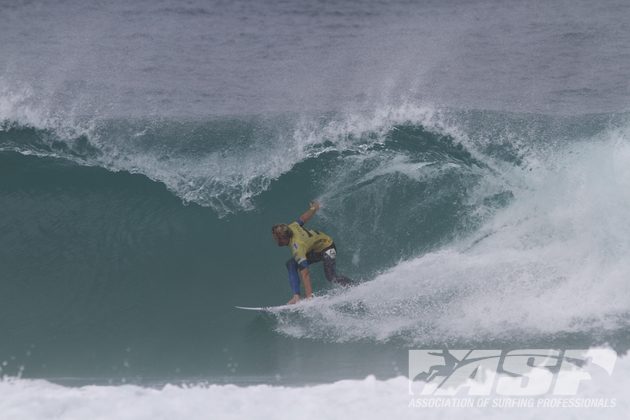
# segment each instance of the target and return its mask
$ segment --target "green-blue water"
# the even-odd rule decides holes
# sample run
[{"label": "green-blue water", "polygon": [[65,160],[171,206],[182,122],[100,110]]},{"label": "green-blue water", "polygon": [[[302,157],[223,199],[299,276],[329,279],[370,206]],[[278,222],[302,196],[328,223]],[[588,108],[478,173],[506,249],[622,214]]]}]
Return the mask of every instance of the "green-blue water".
[{"label": "green-blue water", "polygon": [[[487,273],[488,290],[445,266],[437,269],[449,278],[433,278],[435,269],[426,259],[450,249],[463,253],[443,259],[453,269],[462,264],[472,251],[511,228],[486,232],[488,222],[502,214],[519,205],[526,190],[539,187],[523,184],[531,174],[542,170],[535,159],[548,153],[565,154],[565,145],[581,145],[576,133],[590,140],[620,124],[624,115],[599,115],[578,119],[477,112],[458,115],[459,122],[471,135],[457,138],[443,130],[410,123],[379,127],[360,133],[325,134],[304,148],[304,156],[287,171],[274,178],[262,170],[245,188],[227,175],[221,184],[200,184],[190,196],[187,182],[155,182],[143,175],[102,169],[104,152],[93,145],[130,128],[148,124],[143,121],[111,121],[101,124],[97,135],[60,138],[59,133],[6,123],[0,134],[0,172],[2,291],[0,352],[4,373],[82,383],[116,381],[152,382],[193,379],[221,382],[309,382],[368,375],[393,376],[405,370],[406,349],[421,345],[513,346],[611,342],[626,348],[626,314],[602,308],[581,320],[579,311],[548,330],[513,318],[526,313],[506,313],[507,330],[490,320],[480,333],[447,326],[457,318],[464,294],[491,293],[485,305],[501,304],[503,288],[525,280],[523,267],[491,248],[481,252],[489,267],[496,265],[502,274]],[[272,224],[296,219],[311,198],[320,198],[324,207],[311,224],[333,236],[338,246],[338,268],[362,283],[349,293],[331,289],[316,266],[314,286],[319,295],[332,292],[333,300],[319,312],[276,317],[235,310],[234,305],[271,305],[284,303],[290,296],[284,265],[289,251],[274,245],[269,232]],[[220,152],[223,159],[244,156],[249,165],[249,149],[260,133],[269,134],[269,118],[202,122],[159,122],[133,140],[134,153],[157,153],[170,137],[187,138],[186,149],[174,149],[162,160]],[[526,147],[519,148],[479,136],[490,128],[538,136]],[[532,279],[537,288],[562,275],[570,291],[573,273],[557,273],[551,267],[551,279]],[[622,319],[602,329],[589,327],[613,316]],[[411,276],[401,261],[421,261]],[[536,267],[548,265],[544,252],[534,257]],[[399,330],[388,326],[410,321],[408,326]],[[578,326],[567,331],[565,321]],[[226,135],[239,141],[226,144]]]}]

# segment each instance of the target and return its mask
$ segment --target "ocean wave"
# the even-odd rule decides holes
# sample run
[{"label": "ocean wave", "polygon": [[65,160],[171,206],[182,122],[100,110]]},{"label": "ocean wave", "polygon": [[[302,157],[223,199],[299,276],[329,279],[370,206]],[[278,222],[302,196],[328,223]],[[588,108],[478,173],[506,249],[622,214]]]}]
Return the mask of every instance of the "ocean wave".
[{"label": "ocean wave", "polygon": [[[141,343],[147,330],[157,340],[197,343],[200,333],[213,343],[231,340],[232,334],[247,332],[251,314],[234,314],[233,305],[269,305],[285,302],[289,291],[282,257],[268,236],[269,225],[295,218],[308,200],[317,197],[324,205],[313,223],[336,239],[340,270],[361,284],[340,294],[313,270],[316,291],[330,294],[320,307],[259,326],[266,340],[294,338],[312,338],[323,345],[334,342],[458,343],[565,341],[566,334],[585,335],[587,344],[598,344],[625,332],[628,322],[625,252],[628,246],[622,209],[627,208],[627,130],[618,116],[591,116],[580,121],[473,111],[442,111],[410,105],[342,115],[217,118],[199,121],[147,120],[87,121],[68,136],[43,120],[5,119],[0,132],[3,214],[1,221],[3,273],[13,293],[4,294],[2,318],[9,335],[4,353],[23,354],[34,342],[40,346],[32,358],[19,357],[33,375],[44,375],[49,354],[62,348],[61,365],[73,372],[80,352],[71,340],[57,339],[59,331],[101,343],[95,351],[110,364],[84,369],[110,373],[121,364],[120,349],[139,348],[140,365],[128,368],[138,374],[172,374],[184,349],[177,348],[172,359],[157,368],[158,351]],[[223,373],[226,366],[219,357],[210,370]],[[204,364],[205,353],[186,358]],[[99,330],[110,332],[104,345]],[[216,322],[207,328],[205,318]]]}]

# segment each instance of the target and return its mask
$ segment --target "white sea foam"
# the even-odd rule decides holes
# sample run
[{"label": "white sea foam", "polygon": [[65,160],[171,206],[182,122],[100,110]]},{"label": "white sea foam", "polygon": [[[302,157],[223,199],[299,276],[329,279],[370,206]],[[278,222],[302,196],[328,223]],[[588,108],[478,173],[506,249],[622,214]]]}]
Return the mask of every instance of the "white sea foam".
[{"label": "white sea foam", "polygon": [[[627,358],[618,359],[610,377],[607,373],[591,374],[590,379],[581,381],[576,395],[539,395],[534,398],[568,400],[606,404],[609,408],[496,408],[413,407],[413,401],[419,398],[415,386],[410,389],[407,377],[401,376],[386,380],[377,380],[372,375],[362,380],[342,380],[335,383],[297,387],[262,385],[245,386],[227,385],[194,385],[182,386],[168,385],[157,388],[149,388],[132,385],[114,386],[86,386],[75,388],[61,386],[42,380],[6,379],[0,382],[0,417],[4,420],[41,420],[45,419],[76,420],[92,419],[96,420],[222,419],[344,419],[350,416],[367,420],[387,418],[404,419],[471,419],[500,418],[529,419],[552,418],[556,419],[589,418],[625,419],[630,408],[630,401],[627,390],[630,385],[630,364]],[[480,375],[485,386],[495,379],[492,374]],[[521,379],[498,375],[506,381],[519,381]],[[491,402],[500,397],[491,393]]]}]

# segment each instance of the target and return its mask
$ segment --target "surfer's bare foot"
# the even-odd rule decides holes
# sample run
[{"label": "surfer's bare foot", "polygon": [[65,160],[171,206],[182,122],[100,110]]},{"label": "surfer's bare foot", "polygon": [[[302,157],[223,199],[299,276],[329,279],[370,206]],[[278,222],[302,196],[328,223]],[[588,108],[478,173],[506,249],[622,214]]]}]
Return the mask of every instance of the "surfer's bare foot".
[{"label": "surfer's bare foot", "polygon": [[296,304],[300,299],[300,296],[296,294],[296,295],[293,296],[292,299],[287,302],[288,305]]}]

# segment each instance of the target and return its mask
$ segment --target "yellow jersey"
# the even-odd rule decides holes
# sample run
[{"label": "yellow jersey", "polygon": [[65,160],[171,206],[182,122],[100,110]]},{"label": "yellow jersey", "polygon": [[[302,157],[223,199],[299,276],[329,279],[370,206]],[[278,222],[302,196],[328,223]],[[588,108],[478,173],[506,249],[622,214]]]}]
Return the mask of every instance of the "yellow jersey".
[{"label": "yellow jersey", "polygon": [[289,242],[289,246],[293,257],[300,266],[304,266],[307,261],[307,254],[310,252],[320,252],[326,248],[330,247],[333,243],[333,239],[326,234],[313,229],[308,229],[298,222],[294,222],[288,225],[289,228],[292,232],[292,236]]}]

